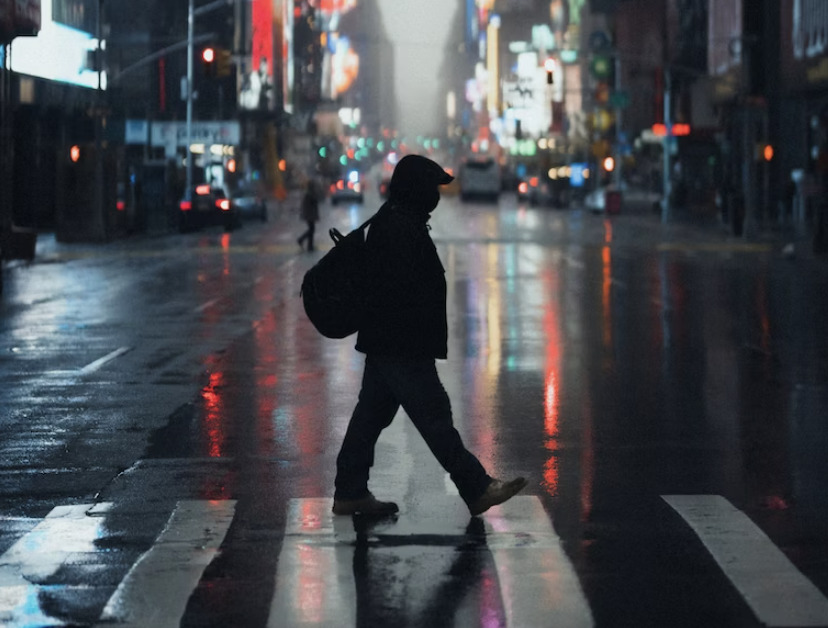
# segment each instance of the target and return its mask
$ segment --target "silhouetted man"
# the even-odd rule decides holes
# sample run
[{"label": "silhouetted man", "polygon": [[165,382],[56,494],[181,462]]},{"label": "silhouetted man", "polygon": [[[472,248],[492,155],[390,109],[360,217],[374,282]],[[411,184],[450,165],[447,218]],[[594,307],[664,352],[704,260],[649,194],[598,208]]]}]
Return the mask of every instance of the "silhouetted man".
[{"label": "silhouetted man", "polygon": [[398,162],[391,179],[388,200],[373,219],[366,238],[370,274],[366,317],[358,333],[356,349],[366,355],[361,391],[338,456],[333,512],[342,515],[359,513],[377,515],[392,514],[398,511],[397,503],[379,501],[370,492],[367,486],[376,443],[382,430],[389,425],[400,407],[404,409],[441,465],[449,474],[472,515],[479,515],[492,506],[506,501],[526,486],[526,480],[521,477],[505,482],[491,478],[476,457],[467,450],[453,425],[450,401],[437,373],[435,360],[447,357],[446,284],[443,267],[429,233],[428,219],[440,200],[439,187],[454,180],[436,162],[421,156],[409,154]]}]

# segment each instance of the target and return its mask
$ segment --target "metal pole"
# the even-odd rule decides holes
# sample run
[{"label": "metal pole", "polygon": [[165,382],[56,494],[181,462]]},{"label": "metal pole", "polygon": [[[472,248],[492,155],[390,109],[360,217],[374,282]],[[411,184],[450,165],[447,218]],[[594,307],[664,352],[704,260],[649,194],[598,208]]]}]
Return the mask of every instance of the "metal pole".
[{"label": "metal pole", "polygon": [[192,143],[193,109],[193,87],[194,63],[193,58],[194,50],[194,0],[189,0],[188,23],[187,54],[187,76],[186,125],[186,176],[185,199],[191,200],[191,192],[193,181],[193,168],[191,147]]},{"label": "metal pole", "polygon": [[[622,108],[616,100],[615,112],[615,127],[616,131],[615,154],[614,183],[617,191],[621,192],[622,180],[622,168],[623,158],[621,140],[623,136],[622,125]],[[616,98],[620,97],[621,89],[621,63],[620,54],[615,54],[615,83],[614,87],[616,94]]]},{"label": "metal pole", "polygon": [[95,53],[97,76],[97,88],[95,93],[94,122],[95,162],[94,168],[93,217],[93,238],[102,240],[106,240],[106,218],[104,214],[104,177],[103,172],[102,109],[103,105],[102,86],[102,15],[104,0],[98,0],[97,5],[96,28],[97,47]]},{"label": "metal pole", "polygon": [[671,104],[671,74],[669,69],[665,64],[664,71],[664,94],[663,98],[664,112],[664,123],[666,130],[663,147],[663,188],[662,211],[662,222],[665,223],[669,222],[671,218],[671,207],[670,203],[671,187],[670,155],[672,138],[672,125],[670,116]]}]

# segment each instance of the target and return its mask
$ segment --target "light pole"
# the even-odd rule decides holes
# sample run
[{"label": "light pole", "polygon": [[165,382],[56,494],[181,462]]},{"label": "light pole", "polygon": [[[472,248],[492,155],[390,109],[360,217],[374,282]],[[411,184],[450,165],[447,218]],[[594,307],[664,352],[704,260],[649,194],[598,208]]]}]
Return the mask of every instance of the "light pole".
[{"label": "light pole", "polygon": [[186,121],[186,177],[185,200],[191,201],[191,192],[193,180],[193,168],[191,147],[192,143],[193,107],[194,43],[194,23],[195,17],[194,4],[194,0],[189,0],[188,19],[187,52],[187,58]]},{"label": "light pole", "polygon": [[663,70],[664,76],[664,87],[663,98],[664,114],[663,112],[664,124],[666,129],[663,146],[663,166],[662,170],[663,186],[662,211],[662,223],[668,223],[671,219],[671,209],[670,198],[672,191],[670,162],[671,164],[672,134],[671,109],[671,73],[666,63]]},{"label": "light pole", "polygon": [[186,157],[187,158],[185,200],[191,200],[191,190],[193,182],[192,143],[193,119],[193,103],[194,61],[194,50],[195,38],[194,33],[195,17],[231,4],[234,0],[216,0],[200,7],[196,10],[194,6],[194,0],[189,0],[188,15],[187,59],[186,122]]}]

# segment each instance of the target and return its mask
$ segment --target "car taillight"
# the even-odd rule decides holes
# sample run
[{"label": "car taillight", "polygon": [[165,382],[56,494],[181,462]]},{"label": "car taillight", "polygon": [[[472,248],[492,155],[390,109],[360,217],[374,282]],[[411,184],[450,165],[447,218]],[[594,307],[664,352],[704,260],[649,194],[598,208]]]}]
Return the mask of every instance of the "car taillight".
[{"label": "car taillight", "polygon": [[179,206],[181,211],[189,211],[192,209],[192,205],[191,201],[183,200],[185,201],[181,201]]},{"label": "car taillight", "polygon": [[528,192],[528,184],[524,181],[525,182],[520,182],[519,187],[519,189],[518,187],[520,193],[525,194]]},{"label": "car taillight", "polygon": [[216,207],[224,211],[229,211],[231,207],[230,199],[216,199]]},{"label": "car taillight", "polygon": [[539,181],[538,177],[531,177],[530,180],[530,185],[533,187],[537,187],[539,182]]},{"label": "car taillight", "polygon": [[195,190],[197,195],[203,196],[206,195],[210,194],[211,189],[209,185],[207,184],[202,184],[197,186]]},{"label": "car taillight", "polygon": [[124,211],[125,209],[125,203],[123,200],[119,200],[116,204],[116,210],[119,211]]},{"label": "car taillight", "polygon": [[338,180],[336,186],[338,190],[343,190],[345,186],[344,181],[342,180]]}]

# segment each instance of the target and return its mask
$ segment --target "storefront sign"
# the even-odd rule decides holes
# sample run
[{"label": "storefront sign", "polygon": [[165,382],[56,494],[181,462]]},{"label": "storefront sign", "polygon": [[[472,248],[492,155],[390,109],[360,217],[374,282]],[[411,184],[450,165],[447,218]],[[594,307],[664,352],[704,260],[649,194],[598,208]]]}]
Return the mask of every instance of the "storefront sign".
[{"label": "storefront sign", "polygon": [[[211,145],[215,144],[222,145],[238,145],[240,141],[240,127],[238,121],[203,121],[192,123],[192,143]],[[173,144],[178,147],[186,147],[187,141],[187,124],[183,122],[153,122],[151,129],[151,146],[156,147],[165,147]]]}]

